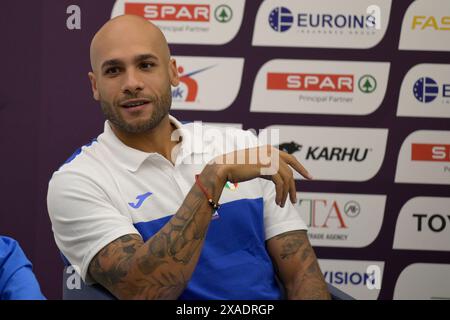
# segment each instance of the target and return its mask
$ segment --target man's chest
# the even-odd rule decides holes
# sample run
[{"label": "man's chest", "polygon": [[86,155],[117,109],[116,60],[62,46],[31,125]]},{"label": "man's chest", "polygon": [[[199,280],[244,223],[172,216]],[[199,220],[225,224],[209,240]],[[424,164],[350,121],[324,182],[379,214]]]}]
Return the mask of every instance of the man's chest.
[{"label": "man's chest", "polygon": [[[137,172],[127,172],[113,177],[114,183],[112,187],[108,188],[108,192],[114,204],[119,210],[129,216],[134,224],[144,222],[161,219],[165,217],[173,215],[178,211],[187,195],[195,183],[195,175],[201,173],[205,164],[175,166],[162,164],[157,166],[142,166]],[[219,203],[224,204],[231,204],[237,201],[248,199],[253,199],[262,197],[261,187],[256,179],[248,182],[234,184],[227,182],[223,188]]]}]

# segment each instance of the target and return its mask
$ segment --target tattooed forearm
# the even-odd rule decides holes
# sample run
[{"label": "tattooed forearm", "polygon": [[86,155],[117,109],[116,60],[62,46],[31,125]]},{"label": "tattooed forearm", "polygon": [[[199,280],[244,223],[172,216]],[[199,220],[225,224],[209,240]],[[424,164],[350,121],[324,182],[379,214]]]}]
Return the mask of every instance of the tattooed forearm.
[{"label": "tattooed forearm", "polygon": [[280,255],[281,259],[287,259],[295,255],[304,244],[303,236],[302,238],[298,233],[298,231],[294,231],[292,232],[288,232],[280,235],[276,237],[277,240],[282,241],[282,251]]},{"label": "tattooed forearm", "polygon": [[292,231],[280,235],[270,240],[270,251],[275,263],[280,276],[285,286],[288,299],[329,299],[329,295],[325,281],[319,266],[314,252],[310,245],[305,231]]},{"label": "tattooed forearm", "polygon": [[[107,287],[111,287],[117,285],[126,274],[130,264],[130,260],[137,247],[143,243],[139,235],[125,235],[104,248],[100,251],[92,261],[90,265],[90,274],[100,283]],[[110,257],[114,257],[115,259],[114,263],[108,263]]]},{"label": "tattooed forearm", "polygon": [[[138,235],[127,235],[114,241],[101,250],[91,261],[89,271],[91,276],[119,298],[160,299],[175,299],[183,292],[196,266],[211,218],[212,210],[201,190],[194,184],[179,210],[165,226],[145,243],[141,239]],[[214,174],[210,174],[206,171],[205,175],[201,176],[202,182],[218,200],[223,187],[222,182],[216,180]]]}]

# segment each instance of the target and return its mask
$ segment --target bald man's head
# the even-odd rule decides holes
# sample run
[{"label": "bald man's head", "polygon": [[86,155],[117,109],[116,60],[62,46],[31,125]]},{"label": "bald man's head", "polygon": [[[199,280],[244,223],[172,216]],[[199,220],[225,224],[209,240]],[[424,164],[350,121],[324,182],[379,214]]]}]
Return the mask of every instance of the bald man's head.
[{"label": "bald man's head", "polygon": [[96,34],[91,42],[90,55],[92,70],[89,74],[94,98],[100,102],[103,112],[107,118],[117,130],[129,133],[142,133],[156,127],[167,115],[170,109],[172,96],[171,87],[178,85],[179,79],[175,60],[170,58],[170,52],[166,39],[162,33],[155,25],[140,17],[132,15],[123,15],[108,21]]},{"label": "bald man's head", "polygon": [[94,36],[91,42],[90,49],[90,58],[92,70],[96,73],[98,68],[109,52],[119,45],[121,46],[138,41],[139,42],[148,42],[154,48],[158,50],[162,58],[168,61],[170,57],[170,51],[166,40],[159,28],[147,20],[139,16],[133,15],[121,15],[110,20],[104,24]]}]

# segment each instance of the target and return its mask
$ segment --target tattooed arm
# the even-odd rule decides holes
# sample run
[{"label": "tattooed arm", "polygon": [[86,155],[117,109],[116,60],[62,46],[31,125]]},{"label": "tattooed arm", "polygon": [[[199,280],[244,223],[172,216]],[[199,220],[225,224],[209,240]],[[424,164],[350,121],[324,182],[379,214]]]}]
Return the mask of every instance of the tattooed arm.
[{"label": "tattooed arm", "polygon": [[288,299],[330,299],[326,284],[318,263],[314,252],[309,242],[306,231],[302,230],[298,230],[281,234],[272,238],[267,241],[267,247],[279,276],[284,285]]},{"label": "tattooed arm", "polygon": [[[89,272],[92,278],[109,290],[112,294],[122,299],[176,299],[183,291],[191,277],[201,252],[208,227],[211,220],[212,210],[205,196],[195,183],[178,211],[160,231],[144,243],[138,235],[127,235],[110,243],[97,254],[90,263]],[[291,166],[304,177],[310,176],[303,166],[292,156],[268,146],[240,150],[217,157],[217,164],[210,164],[205,167],[200,176],[201,183],[206,187],[216,203],[220,197],[224,185],[226,181],[238,182],[250,180],[263,175],[261,168],[271,166],[275,163],[279,164],[271,176],[263,176],[274,182],[276,191],[276,203],[283,207],[289,194],[293,202],[296,193]],[[262,154],[261,150],[269,150],[269,162],[253,162],[249,159],[259,159],[257,155]],[[230,159],[245,159],[244,163],[226,162]],[[282,245],[277,240],[273,246],[278,247]]]},{"label": "tattooed arm", "polygon": [[[196,266],[204,241],[205,236],[211,219],[212,209],[201,190],[194,184],[178,211],[160,231],[144,243],[139,235],[126,235],[112,242],[99,251],[90,263],[89,270],[90,276],[120,299],[177,299],[185,288]],[[217,176],[217,169],[213,166],[206,166],[200,177],[200,181],[208,190],[217,203],[226,180]]]}]

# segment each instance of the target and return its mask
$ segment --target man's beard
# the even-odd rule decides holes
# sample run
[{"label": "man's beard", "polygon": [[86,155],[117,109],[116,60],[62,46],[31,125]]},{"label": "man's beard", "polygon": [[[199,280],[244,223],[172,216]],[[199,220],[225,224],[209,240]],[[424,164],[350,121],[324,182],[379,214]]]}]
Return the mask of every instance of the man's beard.
[{"label": "man's beard", "polygon": [[153,105],[153,110],[149,119],[134,124],[128,123],[124,120],[117,108],[113,106],[109,103],[101,99],[100,98],[101,109],[107,120],[114,124],[117,128],[127,133],[142,133],[153,129],[158,126],[161,121],[169,112],[172,101],[172,96],[170,86],[166,93],[159,97],[155,96],[130,96],[129,99],[140,98],[148,98]]}]

